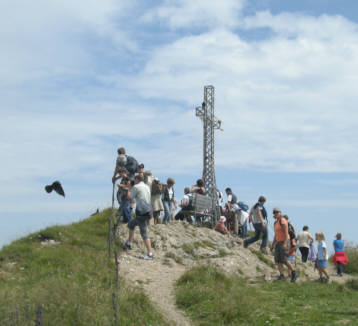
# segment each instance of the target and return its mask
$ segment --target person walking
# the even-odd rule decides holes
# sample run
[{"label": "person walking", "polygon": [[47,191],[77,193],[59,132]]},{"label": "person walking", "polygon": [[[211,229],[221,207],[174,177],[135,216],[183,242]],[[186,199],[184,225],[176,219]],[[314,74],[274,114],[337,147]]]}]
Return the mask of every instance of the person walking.
[{"label": "person walking", "polygon": [[309,228],[308,226],[304,226],[302,232],[299,233],[297,237],[298,244],[297,245],[301,253],[301,259],[304,264],[305,262],[306,264],[309,253],[310,248],[310,244],[313,243],[314,240],[312,236],[309,232]]},{"label": "person walking", "polygon": [[164,209],[164,214],[163,223],[166,224],[170,223],[172,211],[173,210],[175,194],[174,195],[174,190],[173,185],[174,187],[175,182],[173,178],[168,178],[167,180],[167,184],[164,191],[163,196],[163,200],[162,198]]},{"label": "person walking", "polygon": [[274,228],[274,239],[270,247],[271,251],[275,250],[274,253],[275,262],[277,266],[279,273],[278,280],[284,280],[285,278],[283,272],[283,265],[286,265],[289,271],[289,275],[291,276],[291,282],[295,282],[297,278],[297,274],[291,263],[288,260],[288,253],[289,245],[290,238],[288,230],[288,224],[287,219],[283,218],[280,208],[273,208],[273,214],[275,219]]},{"label": "person walking", "polygon": [[336,240],[334,240],[333,244],[335,252],[333,259],[333,263],[336,264],[337,268],[337,275],[339,276],[343,276],[343,265],[345,265],[348,263],[348,259],[345,253],[344,248],[344,240],[343,242],[341,233],[337,233],[336,236]]},{"label": "person walking", "polygon": [[261,252],[267,253],[268,232],[267,227],[267,214],[266,210],[264,206],[266,199],[264,196],[260,196],[257,203],[253,206],[250,212],[249,217],[249,222],[252,222],[255,230],[255,235],[248,239],[244,240],[243,244],[246,249],[250,244],[251,244],[259,240],[261,233],[263,234],[262,241],[260,248]]},{"label": "person walking", "polygon": [[134,186],[130,190],[129,196],[131,200],[135,201],[136,205],[136,212],[135,210],[136,217],[128,223],[129,233],[128,240],[125,242],[124,247],[126,249],[132,249],[132,244],[134,236],[135,227],[138,226],[140,230],[140,233],[147,251],[146,255],[141,258],[148,260],[152,260],[154,257],[152,253],[151,243],[147,233],[147,225],[149,220],[152,216],[151,197],[150,190],[148,186],[144,183],[144,179],[142,175],[136,175],[134,178]]}]

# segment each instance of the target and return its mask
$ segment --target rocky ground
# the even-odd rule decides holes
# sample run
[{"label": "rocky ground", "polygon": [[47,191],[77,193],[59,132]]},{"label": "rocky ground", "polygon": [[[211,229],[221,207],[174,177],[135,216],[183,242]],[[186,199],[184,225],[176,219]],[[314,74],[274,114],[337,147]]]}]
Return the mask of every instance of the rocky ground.
[{"label": "rocky ground", "polygon": [[[252,245],[247,249],[243,248],[242,240],[236,237],[228,237],[208,228],[195,226],[178,222],[167,225],[152,225],[148,228],[155,258],[153,261],[146,261],[139,258],[146,252],[138,230],[136,231],[132,249],[123,253],[120,260],[120,274],[129,282],[143,287],[149,297],[167,319],[170,325],[191,325],[190,320],[176,307],[173,291],[176,280],[187,270],[194,266],[211,264],[216,266],[226,273],[234,274],[241,278],[245,278],[252,284],[256,284],[275,280],[278,274],[271,254],[262,254],[259,250],[259,242]],[[296,265],[299,275],[297,282],[314,280],[318,278],[318,272],[314,270],[313,263],[302,264],[297,256]],[[350,276],[338,277],[335,273],[334,266],[330,266],[329,272],[331,280],[342,282],[346,281]],[[128,229],[124,225],[119,228],[119,239],[124,242],[128,235]]]}]

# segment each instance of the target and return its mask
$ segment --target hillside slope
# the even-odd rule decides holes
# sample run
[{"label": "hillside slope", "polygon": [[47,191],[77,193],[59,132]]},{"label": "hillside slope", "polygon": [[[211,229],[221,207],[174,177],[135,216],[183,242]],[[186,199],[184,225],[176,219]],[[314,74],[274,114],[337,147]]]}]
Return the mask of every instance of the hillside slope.
[{"label": "hillside slope", "polygon": [[[236,237],[228,237],[208,228],[195,226],[178,222],[167,225],[150,225],[149,234],[152,244],[155,257],[154,261],[143,261],[140,257],[146,252],[138,231],[136,233],[132,250],[128,250],[122,254],[120,264],[120,276],[143,288],[152,301],[162,313],[170,325],[186,326],[191,325],[191,321],[176,307],[174,293],[175,283],[183,273],[196,266],[214,266],[228,274],[232,274],[245,279],[251,284],[259,284],[272,281],[277,278],[277,272],[272,255],[263,255],[259,250],[259,242],[248,249],[243,248],[241,240]],[[299,275],[297,282],[310,281],[318,278],[318,273],[314,269],[312,263],[303,264],[297,260],[297,268]],[[119,237],[123,243],[128,233],[126,226],[121,226],[119,230]],[[339,282],[344,282],[351,277],[346,275],[342,279],[336,276],[332,268],[330,272],[332,280]]]},{"label": "hillside slope", "polygon": [[[113,212],[109,209],[95,216],[67,226],[53,226],[32,234],[4,247],[0,252],[0,326],[15,325],[42,325],[77,325],[112,325],[114,312],[112,298],[115,288],[115,266],[113,257],[107,258],[107,221]],[[249,249],[243,249],[240,239],[226,236],[207,228],[179,223],[173,223],[169,225],[150,225],[149,232],[155,257],[154,261],[145,261],[139,258],[145,251],[138,229],[135,234],[133,250],[121,252],[119,270],[121,283],[119,301],[119,325],[191,325],[191,321],[184,312],[177,308],[173,289],[176,281],[187,271],[196,266],[216,266],[226,273],[245,279],[252,284],[260,284],[273,280],[277,275],[272,256],[268,255],[263,256],[258,250],[258,244]],[[297,267],[300,273],[298,282],[314,279],[318,277],[312,266],[298,263]],[[119,227],[119,243],[124,242],[128,234],[126,224]],[[332,279],[342,282],[350,277],[336,278],[331,270]]]},{"label": "hillside slope", "polygon": [[[115,267],[112,259],[107,258],[107,218],[112,215],[112,210],[107,210],[95,216],[67,226],[53,226],[40,231],[18,240],[3,248],[0,252],[0,326],[23,326],[32,325],[51,326],[87,326],[92,325],[105,326],[113,324],[114,312],[112,302],[112,295],[115,288]],[[121,281],[119,305],[119,325],[144,325],[148,323],[154,325],[168,325],[141,290]]]}]

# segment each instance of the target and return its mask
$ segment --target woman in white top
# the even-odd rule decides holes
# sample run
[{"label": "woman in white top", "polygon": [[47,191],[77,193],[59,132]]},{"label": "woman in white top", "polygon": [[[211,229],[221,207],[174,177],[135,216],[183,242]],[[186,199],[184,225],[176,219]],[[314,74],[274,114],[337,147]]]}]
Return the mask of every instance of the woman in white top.
[{"label": "woman in white top", "polygon": [[312,236],[308,231],[308,226],[304,226],[303,229],[303,230],[297,237],[299,250],[300,250],[302,258],[302,262],[307,262],[307,260],[309,252],[310,245],[314,240]]}]

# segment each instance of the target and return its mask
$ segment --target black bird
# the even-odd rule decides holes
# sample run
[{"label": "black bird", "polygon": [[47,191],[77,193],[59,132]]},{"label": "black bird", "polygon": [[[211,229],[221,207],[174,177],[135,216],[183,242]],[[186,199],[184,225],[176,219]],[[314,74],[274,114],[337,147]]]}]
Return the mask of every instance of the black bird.
[{"label": "black bird", "polygon": [[49,193],[53,191],[51,190],[55,190],[55,192],[64,197],[65,197],[65,194],[61,184],[59,181],[56,181],[51,184],[53,185],[46,185],[45,188],[46,192]]}]

